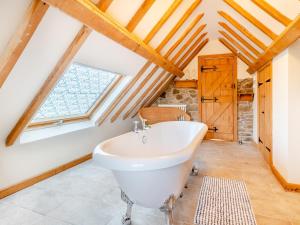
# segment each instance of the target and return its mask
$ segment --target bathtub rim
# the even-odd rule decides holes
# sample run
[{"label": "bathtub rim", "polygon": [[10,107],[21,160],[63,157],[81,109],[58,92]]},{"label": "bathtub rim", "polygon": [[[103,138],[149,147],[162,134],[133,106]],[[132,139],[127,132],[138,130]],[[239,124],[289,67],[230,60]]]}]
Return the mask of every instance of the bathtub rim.
[{"label": "bathtub rim", "polygon": [[163,155],[150,157],[140,157],[132,158],[109,153],[102,149],[101,146],[102,146],[116,138],[131,132],[129,132],[120,135],[106,140],[102,142],[96,146],[93,152],[93,160],[100,162],[101,166],[108,169],[118,171],[142,171],[155,170],[162,169],[178,165],[192,158],[193,154],[195,153],[198,146],[202,141],[206,133],[208,128],[206,124],[200,122],[192,121],[168,121],[155,124],[152,126],[160,125],[166,123],[194,123],[198,124],[202,126],[197,133],[195,133],[193,140],[189,144],[183,148],[181,150]]}]

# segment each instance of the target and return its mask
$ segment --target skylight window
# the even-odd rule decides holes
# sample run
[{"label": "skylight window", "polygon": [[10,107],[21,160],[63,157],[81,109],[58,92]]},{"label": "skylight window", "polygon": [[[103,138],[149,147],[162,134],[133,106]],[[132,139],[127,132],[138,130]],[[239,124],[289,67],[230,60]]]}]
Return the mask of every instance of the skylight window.
[{"label": "skylight window", "polygon": [[73,63],[65,72],[36,114],[31,122],[31,125],[44,122],[63,122],[66,120],[88,117],[91,112],[101,98],[101,97],[113,84],[117,79],[118,75],[114,73],[76,63]]}]

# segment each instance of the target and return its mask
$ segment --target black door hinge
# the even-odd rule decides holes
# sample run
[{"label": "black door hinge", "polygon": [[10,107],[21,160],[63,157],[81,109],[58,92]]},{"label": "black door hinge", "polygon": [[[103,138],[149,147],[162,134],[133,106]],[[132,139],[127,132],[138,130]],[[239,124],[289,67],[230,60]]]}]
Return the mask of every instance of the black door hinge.
[{"label": "black door hinge", "polygon": [[271,152],[271,149],[266,146],[265,148],[270,152]]},{"label": "black door hinge", "polygon": [[217,132],[218,130],[218,128],[214,127],[212,128],[208,128],[209,131]]}]

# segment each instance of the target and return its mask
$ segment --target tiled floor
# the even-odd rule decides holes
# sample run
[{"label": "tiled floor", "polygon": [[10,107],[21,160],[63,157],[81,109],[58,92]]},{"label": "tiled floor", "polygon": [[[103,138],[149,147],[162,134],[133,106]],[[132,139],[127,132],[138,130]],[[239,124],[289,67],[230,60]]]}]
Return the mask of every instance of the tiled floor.
[{"label": "tiled floor", "polygon": [[[125,210],[125,205],[120,199],[120,193],[117,185],[110,171],[95,166],[91,160],[76,167],[19,192],[0,201],[0,225],[115,225],[119,225],[121,216]],[[200,175],[196,177],[190,177],[189,188],[184,190],[184,196],[176,204],[174,215],[177,225],[192,225],[200,186],[204,175],[245,180],[258,225],[300,225],[300,193],[285,192],[275,178],[257,150],[251,145],[239,145],[235,143],[217,142],[207,141],[202,144],[201,149],[198,153],[196,163],[200,169]],[[135,206],[133,213],[133,225],[164,225],[164,215],[158,210],[147,209]]]}]

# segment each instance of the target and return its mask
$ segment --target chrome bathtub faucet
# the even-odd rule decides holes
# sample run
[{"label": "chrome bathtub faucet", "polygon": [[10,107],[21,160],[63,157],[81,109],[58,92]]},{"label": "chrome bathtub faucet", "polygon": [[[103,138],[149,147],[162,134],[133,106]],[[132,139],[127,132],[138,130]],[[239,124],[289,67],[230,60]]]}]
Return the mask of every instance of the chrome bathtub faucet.
[{"label": "chrome bathtub faucet", "polygon": [[146,119],[142,119],[142,128],[143,130],[147,130],[148,129],[152,127],[148,124]]},{"label": "chrome bathtub faucet", "polygon": [[136,120],[132,123],[134,123],[134,127],[133,131],[136,133],[139,133],[139,131],[138,127],[139,121]]}]

